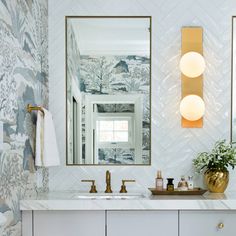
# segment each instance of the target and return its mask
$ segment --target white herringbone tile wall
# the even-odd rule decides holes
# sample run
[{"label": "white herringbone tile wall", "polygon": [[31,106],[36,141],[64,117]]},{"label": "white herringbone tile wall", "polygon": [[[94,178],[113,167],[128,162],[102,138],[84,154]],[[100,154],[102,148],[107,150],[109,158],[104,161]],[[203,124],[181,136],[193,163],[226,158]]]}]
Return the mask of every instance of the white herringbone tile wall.
[{"label": "white herringbone tile wall", "polygon": [[[49,0],[49,56],[50,108],[55,118],[57,137],[63,166],[50,169],[50,190],[88,190],[88,186],[81,184],[80,180],[86,178],[96,179],[100,191],[104,190],[105,183],[105,170],[110,169],[112,173],[112,179],[114,190],[119,190],[121,178],[136,179],[137,183],[128,188],[134,191],[141,187],[145,189],[154,185],[154,180],[157,169],[162,169],[164,177],[174,177],[177,181],[181,175],[193,175],[192,160],[198,152],[209,150],[215,141],[221,138],[229,139],[230,135],[231,69],[231,17],[236,14],[236,0],[115,0]],[[152,16],[152,166],[146,167],[65,167],[65,145],[66,141],[65,126],[65,15],[98,15],[102,16],[115,15],[140,16],[138,15]],[[180,59],[181,37],[181,26],[202,26],[204,30],[204,54],[208,68],[204,74],[204,98],[206,105],[206,113],[204,117],[204,127],[200,129],[182,129],[180,123],[179,105],[181,92],[180,87],[180,73],[178,67],[178,63]],[[236,188],[236,174],[232,171],[228,190]],[[202,185],[202,179],[196,176],[195,180],[197,184]]]}]

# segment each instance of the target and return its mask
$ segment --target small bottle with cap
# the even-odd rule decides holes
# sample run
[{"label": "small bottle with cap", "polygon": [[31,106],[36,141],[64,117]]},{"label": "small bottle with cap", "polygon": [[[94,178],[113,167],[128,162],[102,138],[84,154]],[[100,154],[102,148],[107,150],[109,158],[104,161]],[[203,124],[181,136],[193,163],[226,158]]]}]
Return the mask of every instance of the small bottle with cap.
[{"label": "small bottle with cap", "polygon": [[174,178],[167,178],[167,186],[166,190],[169,191],[174,191],[174,183],[173,185]]},{"label": "small bottle with cap", "polygon": [[189,190],[193,190],[194,189],[193,184],[193,176],[188,176],[188,188]]},{"label": "small bottle with cap", "polygon": [[157,172],[156,185],[156,189],[160,191],[164,190],[163,189],[163,180],[162,175],[160,170],[158,171]]}]

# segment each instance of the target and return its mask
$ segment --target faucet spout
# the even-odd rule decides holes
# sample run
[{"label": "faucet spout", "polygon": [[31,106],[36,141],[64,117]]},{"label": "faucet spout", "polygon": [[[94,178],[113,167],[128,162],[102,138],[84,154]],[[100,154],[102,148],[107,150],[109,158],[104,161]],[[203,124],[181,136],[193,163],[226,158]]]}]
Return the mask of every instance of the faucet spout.
[{"label": "faucet spout", "polygon": [[112,193],[111,184],[111,175],[110,171],[107,170],[106,173],[106,188],[105,193]]}]

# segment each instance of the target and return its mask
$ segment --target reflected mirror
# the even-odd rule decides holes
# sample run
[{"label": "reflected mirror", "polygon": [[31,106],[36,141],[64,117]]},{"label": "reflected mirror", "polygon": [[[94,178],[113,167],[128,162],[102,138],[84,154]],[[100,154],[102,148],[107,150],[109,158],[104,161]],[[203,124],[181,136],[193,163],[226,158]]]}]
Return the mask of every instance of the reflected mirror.
[{"label": "reflected mirror", "polygon": [[150,165],[151,163],[151,89],[151,78],[150,74],[151,60],[151,17],[75,17],[68,16],[66,19],[66,87],[67,157],[67,165]]},{"label": "reflected mirror", "polygon": [[236,16],[232,18],[232,86],[232,92],[231,111],[231,141],[232,143],[236,143]]}]

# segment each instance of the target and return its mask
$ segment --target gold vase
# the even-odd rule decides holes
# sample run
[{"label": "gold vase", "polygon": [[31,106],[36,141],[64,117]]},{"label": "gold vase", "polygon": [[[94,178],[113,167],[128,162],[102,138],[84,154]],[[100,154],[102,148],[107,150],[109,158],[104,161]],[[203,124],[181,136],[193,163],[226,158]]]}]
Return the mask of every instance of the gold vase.
[{"label": "gold vase", "polygon": [[207,186],[209,191],[215,193],[223,193],[227,187],[229,180],[229,173],[227,169],[223,170],[219,169],[208,169],[204,174],[204,176],[205,182]]}]

